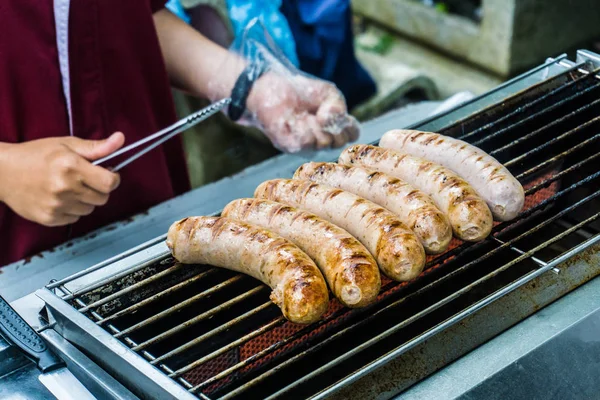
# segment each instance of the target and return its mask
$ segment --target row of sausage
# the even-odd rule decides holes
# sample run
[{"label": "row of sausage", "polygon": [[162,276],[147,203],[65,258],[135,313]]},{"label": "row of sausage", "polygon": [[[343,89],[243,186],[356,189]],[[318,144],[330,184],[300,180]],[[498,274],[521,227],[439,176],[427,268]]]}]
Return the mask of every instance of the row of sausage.
[{"label": "row of sausage", "polygon": [[291,322],[312,323],[319,319],[327,309],[329,299],[328,288],[341,303],[349,307],[363,307],[376,300],[381,284],[380,271],[391,279],[398,281],[412,280],[423,271],[427,254],[438,254],[446,250],[453,236],[466,241],[480,241],[489,236],[494,220],[507,221],[517,216],[524,203],[523,188],[504,166],[483,151],[462,141],[433,133],[395,129],[383,135],[379,146],[355,145],[343,151],[337,163],[307,163],[298,168],[292,179],[277,179],[264,182],[256,190],[253,198],[234,200],[226,206],[220,217],[191,217],[175,222],[168,231],[167,243],[175,259],[183,263],[208,264],[241,272],[257,278],[272,288],[271,299]]}]

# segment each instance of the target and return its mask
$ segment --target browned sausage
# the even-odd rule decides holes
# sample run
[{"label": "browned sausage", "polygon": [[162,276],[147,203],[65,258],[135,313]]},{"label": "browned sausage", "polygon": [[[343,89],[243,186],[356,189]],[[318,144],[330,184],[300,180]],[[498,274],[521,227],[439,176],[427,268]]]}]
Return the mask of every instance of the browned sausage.
[{"label": "browned sausage", "polygon": [[314,183],[309,181],[277,179],[262,183],[255,191],[255,197],[274,200],[307,210],[335,224],[344,229],[361,241],[376,259],[381,270],[391,279],[402,281],[413,279],[422,271],[425,263],[425,254],[423,248],[415,234],[406,227],[395,215],[381,207],[367,200],[345,191]]},{"label": "browned sausage", "polygon": [[261,199],[238,199],[229,203],[222,212],[223,216],[266,228],[280,235],[296,244],[313,259],[322,272],[334,295],[345,305],[349,307],[361,307],[372,303],[376,298],[379,292],[381,284],[380,275],[377,264],[371,255],[358,240],[342,229],[335,225],[308,212],[277,202]]},{"label": "browned sausage", "polygon": [[488,236],[491,231],[493,221],[491,213],[486,203],[467,182],[448,169],[432,162],[392,150],[368,145],[355,145],[346,149],[339,158],[339,163],[347,165],[357,165],[383,172],[404,180],[421,190],[430,195],[436,204],[448,217],[455,235],[461,239],[469,241],[479,241]]},{"label": "browned sausage", "polygon": [[247,274],[263,282],[272,288],[271,299],[282,311],[285,317],[293,323],[308,324],[319,320],[328,307],[328,290],[321,272],[310,258],[294,244],[278,235],[263,228],[221,217],[189,217],[172,224],[169,230],[166,242],[176,260],[182,263],[195,264],[207,264],[228,269]]},{"label": "browned sausage", "polygon": [[426,252],[430,254],[437,254],[446,250],[452,238],[452,230],[449,222],[445,215],[437,208],[429,196],[405,182],[383,173],[359,167],[352,167],[334,163],[312,162],[300,166],[294,175],[294,179],[306,179],[348,191],[380,205],[396,214],[419,238]]},{"label": "browned sausage", "polygon": [[380,146],[397,150],[432,161],[453,170],[469,183],[487,203],[495,219],[502,221],[507,221],[516,217],[523,207],[525,197],[523,188],[517,179],[502,164],[482,150],[463,141],[435,133],[423,132],[412,130],[392,130],[383,135],[380,142]]}]

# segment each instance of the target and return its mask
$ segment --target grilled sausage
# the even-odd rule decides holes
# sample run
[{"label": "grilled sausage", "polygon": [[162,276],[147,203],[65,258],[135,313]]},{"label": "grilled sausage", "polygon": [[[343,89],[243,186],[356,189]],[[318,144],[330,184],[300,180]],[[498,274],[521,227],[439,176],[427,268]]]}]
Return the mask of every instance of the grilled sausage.
[{"label": "grilled sausage", "polygon": [[329,222],[322,219],[311,213],[283,204],[272,201],[260,199],[239,199],[231,202],[222,210],[222,215],[231,219],[238,220],[268,229],[293,242],[312,258],[321,270],[334,295],[345,305],[349,307],[362,307],[374,302],[379,292],[381,284],[380,275],[376,261],[363,245],[346,231]]},{"label": "grilled sausage", "polygon": [[392,130],[383,135],[380,142],[381,147],[389,148],[427,159],[451,169],[468,182],[487,203],[495,219],[501,221],[507,221],[516,217],[523,207],[525,197],[523,188],[517,179],[497,160],[480,149],[463,141],[434,133],[423,132],[411,130]]},{"label": "grilled sausage", "polygon": [[443,252],[448,246],[452,237],[452,230],[447,218],[435,205],[429,196],[405,182],[386,174],[359,167],[352,167],[334,163],[312,162],[300,166],[294,174],[294,179],[304,179],[327,185],[353,193],[380,205],[396,214],[418,237],[427,253],[436,254]]},{"label": "grilled sausage", "polygon": [[467,182],[448,169],[432,162],[392,150],[368,145],[355,145],[348,148],[340,155],[339,162],[345,165],[358,165],[380,171],[404,180],[423,191],[431,196],[438,207],[447,215],[456,236],[467,241],[479,241],[488,236],[491,231],[493,221],[491,213],[486,203]]},{"label": "grilled sausage", "polygon": [[328,290],[321,272],[310,258],[294,244],[278,235],[267,230],[248,224],[221,217],[189,217],[174,223],[169,229],[166,242],[172,253],[174,258],[183,263],[208,264],[247,274],[263,282],[272,288],[271,299],[282,311],[284,316],[293,323],[308,324],[319,320],[328,307]]},{"label": "grilled sausage", "polygon": [[268,199],[288,204],[311,212],[335,224],[344,229],[361,241],[376,259],[381,270],[391,279],[402,281],[413,279],[423,270],[425,259],[424,250],[418,239],[395,215],[381,207],[367,200],[345,191],[307,181],[295,180],[275,179],[261,184],[255,191],[255,197]]}]

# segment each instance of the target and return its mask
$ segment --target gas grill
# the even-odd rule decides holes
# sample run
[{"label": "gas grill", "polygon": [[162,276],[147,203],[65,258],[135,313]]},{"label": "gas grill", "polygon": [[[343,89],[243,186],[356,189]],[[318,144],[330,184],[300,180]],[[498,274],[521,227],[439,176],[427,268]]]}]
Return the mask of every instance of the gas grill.
[{"label": "gas grill", "polygon": [[[171,257],[162,236],[65,279],[55,281],[35,293],[41,301],[42,335],[58,350],[66,348],[109,374],[99,377],[78,368],[82,381],[93,382],[109,398],[119,398],[129,391],[144,399],[187,399],[388,398],[408,388],[547,305],[600,274],[600,189],[600,56],[581,50],[575,62],[563,57],[556,58],[477,100],[412,127],[460,138],[478,146],[502,162],[522,183],[526,192],[526,205],[516,220],[495,224],[491,237],[479,243],[466,243],[454,239],[448,252],[429,257],[425,271],[413,282],[399,283],[383,279],[381,292],[373,306],[354,310],[342,307],[333,298],[324,319],[307,327],[286,322],[269,298],[269,288],[249,277],[209,266],[177,264]],[[527,88],[506,95],[517,83]],[[76,370],[82,363],[72,356],[71,363]],[[117,381],[127,389],[109,390]],[[482,98],[490,105],[481,108]]]}]

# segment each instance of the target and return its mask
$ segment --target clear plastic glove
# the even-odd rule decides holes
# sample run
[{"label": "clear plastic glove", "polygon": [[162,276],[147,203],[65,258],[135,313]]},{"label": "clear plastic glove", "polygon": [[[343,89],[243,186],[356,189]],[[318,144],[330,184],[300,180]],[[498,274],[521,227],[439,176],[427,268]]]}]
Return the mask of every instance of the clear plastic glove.
[{"label": "clear plastic glove", "polygon": [[[239,123],[260,128],[277,148],[286,152],[297,152],[307,149],[320,149],[330,147],[340,147],[348,142],[357,140],[359,133],[359,125],[355,118],[348,114],[344,98],[340,91],[331,83],[312,77],[296,69],[273,43],[263,25],[257,20],[253,20],[242,35],[238,37],[230,49],[230,55],[221,69],[223,76],[237,76],[250,63],[260,60],[266,65],[266,71],[254,84],[247,99],[245,112]],[[233,83],[229,80],[216,78],[211,84],[213,93],[231,93]]]}]

